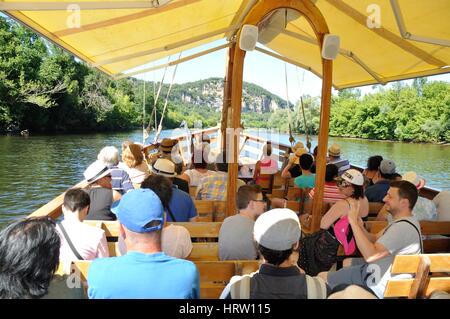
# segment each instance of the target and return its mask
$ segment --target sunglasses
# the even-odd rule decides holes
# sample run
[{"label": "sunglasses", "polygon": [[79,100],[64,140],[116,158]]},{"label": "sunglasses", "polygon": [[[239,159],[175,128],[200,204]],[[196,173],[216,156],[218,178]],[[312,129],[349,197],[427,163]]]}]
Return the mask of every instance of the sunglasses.
[{"label": "sunglasses", "polygon": [[338,187],[345,188],[351,186],[352,184],[342,179],[338,179],[336,182]]}]

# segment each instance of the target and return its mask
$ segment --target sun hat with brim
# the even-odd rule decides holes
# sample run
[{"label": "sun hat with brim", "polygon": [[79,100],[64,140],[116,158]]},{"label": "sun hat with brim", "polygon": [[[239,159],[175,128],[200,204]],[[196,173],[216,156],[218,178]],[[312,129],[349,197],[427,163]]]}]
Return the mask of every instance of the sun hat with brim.
[{"label": "sun hat with brim", "polygon": [[328,152],[328,154],[331,156],[339,157],[340,155],[340,146],[337,144],[333,144],[329,147]]},{"label": "sun hat with brim", "polygon": [[308,153],[308,151],[304,148],[299,148],[295,151],[295,155],[294,162],[295,164],[299,164],[299,162],[300,156],[306,153]]},{"label": "sun hat with brim", "polygon": [[354,169],[350,169],[346,171],[339,177],[346,181],[350,183],[355,185],[362,186],[364,183],[364,177],[360,171]]},{"label": "sun hat with brim", "polygon": [[171,153],[173,148],[177,143],[179,141],[168,138],[164,138],[161,142],[159,148],[159,150],[165,153]]},{"label": "sun hat with brim", "polygon": [[283,251],[291,249],[293,244],[295,244],[300,239],[301,229],[297,214],[292,210],[285,208],[276,208],[268,211],[259,216],[254,225],[254,237],[257,243],[266,248],[278,251]]},{"label": "sun hat with brim", "polygon": [[301,141],[297,142],[292,148],[292,150],[294,153],[299,149],[303,149],[305,148],[303,143]]},{"label": "sun hat with brim", "polygon": [[426,182],[425,179],[421,178],[416,172],[412,171],[409,171],[405,173],[402,176],[402,180],[405,180],[410,182],[415,185],[417,189],[420,189],[424,187]]},{"label": "sun hat with brim", "polygon": [[151,189],[141,189],[132,190],[124,194],[120,200],[113,203],[111,210],[117,217],[120,223],[125,226],[129,230],[138,233],[147,233],[162,229],[164,222],[164,211],[163,206],[158,196]]},{"label": "sun hat with brim", "polygon": [[92,183],[96,181],[105,176],[110,175],[111,171],[104,163],[98,160],[94,162],[84,171],[83,175],[88,183]]},{"label": "sun hat with brim", "polygon": [[160,158],[155,161],[151,167],[151,170],[154,174],[163,176],[168,177],[175,177],[177,174],[175,170],[175,164],[171,161],[167,159],[161,158]]}]

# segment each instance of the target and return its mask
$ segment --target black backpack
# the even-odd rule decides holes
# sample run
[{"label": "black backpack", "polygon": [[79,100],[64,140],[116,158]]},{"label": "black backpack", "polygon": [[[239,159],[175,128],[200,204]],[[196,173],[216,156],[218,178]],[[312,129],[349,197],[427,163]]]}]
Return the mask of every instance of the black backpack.
[{"label": "black backpack", "polygon": [[316,276],[318,273],[329,270],[337,260],[337,253],[339,245],[340,245],[337,239],[326,230],[321,229],[319,231],[309,235],[304,235],[300,240],[300,249],[298,262],[298,266],[304,270],[309,276]]}]

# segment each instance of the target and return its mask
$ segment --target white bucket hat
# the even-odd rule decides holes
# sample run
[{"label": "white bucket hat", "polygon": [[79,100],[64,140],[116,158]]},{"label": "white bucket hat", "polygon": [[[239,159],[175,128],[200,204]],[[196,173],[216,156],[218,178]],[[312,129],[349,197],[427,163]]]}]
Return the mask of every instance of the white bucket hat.
[{"label": "white bucket hat", "polygon": [[102,162],[98,160],[94,162],[84,171],[83,175],[88,183],[92,183],[107,175],[111,173],[111,170]]}]

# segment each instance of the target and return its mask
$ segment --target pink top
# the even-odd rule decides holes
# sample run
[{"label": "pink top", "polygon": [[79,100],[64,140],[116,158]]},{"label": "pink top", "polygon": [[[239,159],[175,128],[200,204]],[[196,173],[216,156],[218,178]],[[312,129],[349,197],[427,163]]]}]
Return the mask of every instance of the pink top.
[{"label": "pink top", "polygon": [[[109,253],[104,230],[83,223],[74,217],[66,215],[62,223],[70,239],[78,252],[84,260],[92,260],[96,258],[109,257]],[[72,251],[58,225],[57,230],[60,235],[61,240],[60,255],[60,261],[63,262],[65,272],[70,266],[71,261],[78,260]]]}]

